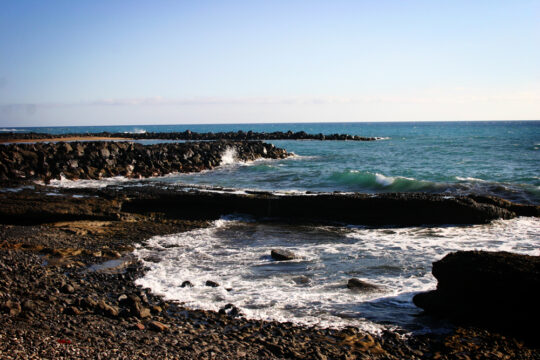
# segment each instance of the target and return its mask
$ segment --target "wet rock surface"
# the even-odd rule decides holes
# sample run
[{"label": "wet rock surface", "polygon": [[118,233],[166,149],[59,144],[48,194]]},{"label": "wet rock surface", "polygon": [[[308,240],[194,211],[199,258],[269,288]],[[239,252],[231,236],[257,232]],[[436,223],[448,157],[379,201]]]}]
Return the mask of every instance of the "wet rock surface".
[{"label": "wet rock surface", "polygon": [[[433,224],[481,224],[496,219],[509,219],[518,216],[540,216],[540,206],[520,205],[508,202],[497,203],[483,202],[481,198],[476,200],[467,196],[448,196],[420,193],[354,194],[328,193],[305,195],[277,195],[269,193],[249,193],[243,194],[207,191],[184,191],[180,188],[176,191],[148,187],[144,188],[144,195],[137,197],[130,195],[135,192],[141,192],[141,186],[133,190],[124,185],[120,191],[131,199],[122,203],[122,211],[129,212],[153,211],[184,218],[188,217],[217,218],[223,214],[240,213],[260,217],[283,218],[295,221],[358,224],[378,226],[390,225],[405,226]],[[102,190],[110,196],[116,192],[113,188]]]},{"label": "wet rock surface", "polygon": [[347,284],[347,288],[352,290],[355,291],[374,291],[380,289],[380,287],[376,285],[357,278],[352,278],[348,280]]},{"label": "wet rock surface", "polygon": [[270,254],[272,258],[273,259],[277,261],[288,261],[293,260],[297,257],[296,256],[292,251],[284,249],[272,249]]},{"label": "wet rock surface", "polygon": [[98,179],[116,176],[123,176],[133,178],[159,176],[175,172],[194,172],[211,169],[221,164],[223,154],[227,151],[233,151],[236,159],[242,161],[254,160],[260,158],[282,159],[290,155],[284,150],[259,141],[244,141],[240,142],[226,141],[178,143],[168,143],[152,145],[142,145],[138,143],[101,141],[103,142],[72,142],[21,144],[4,145],[0,147],[0,182],[19,181],[40,179],[46,182],[63,177],[70,179]]},{"label": "wet rock surface", "polygon": [[500,330],[520,334],[524,336],[533,336],[528,329],[534,328],[540,319],[540,310],[538,306],[540,298],[540,256],[521,255],[505,252],[461,251],[446,255],[444,258],[434,263],[432,273],[438,281],[436,290],[416,295],[413,300],[415,304],[431,314],[448,317],[458,322],[487,326]]}]

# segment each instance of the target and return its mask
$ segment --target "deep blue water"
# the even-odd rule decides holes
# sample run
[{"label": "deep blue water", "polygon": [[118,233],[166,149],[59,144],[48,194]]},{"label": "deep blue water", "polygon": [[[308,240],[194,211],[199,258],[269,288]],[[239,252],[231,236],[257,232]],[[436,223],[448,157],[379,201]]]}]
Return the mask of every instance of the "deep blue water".
[{"label": "deep blue water", "polygon": [[254,124],[186,125],[158,125],[30,128],[14,128],[20,131],[46,132],[51,134],[98,132],[166,132],[191,130],[196,132],[250,130],[262,132],[281,131],[302,131],[327,134],[338,133],[387,138],[376,142],[331,141],[272,141],[273,144],[293,152],[301,157],[279,161],[257,162],[248,166],[226,166],[215,171],[198,174],[187,174],[169,177],[165,181],[224,186],[228,187],[270,190],[385,192],[404,191],[418,191],[452,193],[473,193],[491,194],[526,203],[540,203],[540,121],[486,122],[451,122],[337,123]]}]

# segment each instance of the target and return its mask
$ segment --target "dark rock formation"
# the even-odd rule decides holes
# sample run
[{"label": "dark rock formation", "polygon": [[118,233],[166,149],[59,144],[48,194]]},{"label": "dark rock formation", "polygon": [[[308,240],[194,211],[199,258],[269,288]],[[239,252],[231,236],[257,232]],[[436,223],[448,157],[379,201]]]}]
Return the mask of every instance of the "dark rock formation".
[{"label": "dark rock formation", "polygon": [[284,249],[272,249],[271,252],[271,256],[274,260],[279,261],[287,261],[292,260],[296,258],[295,254],[291,251]]},{"label": "dark rock formation", "polygon": [[348,288],[352,290],[363,291],[371,291],[379,289],[380,287],[376,285],[367,282],[356,278],[352,278],[348,280],[347,287]]},{"label": "dark rock formation", "polygon": [[220,141],[214,142],[166,143],[146,146],[137,143],[123,142],[97,142],[45,143],[9,145],[0,147],[0,181],[42,179],[46,182],[51,179],[59,179],[63,176],[69,179],[97,179],[115,176],[124,176],[133,178],[165,175],[174,172],[195,172],[213,168],[221,164],[222,156],[227,149],[234,149],[236,159],[243,161],[254,160],[260,157],[278,159],[290,156],[285,150],[258,141],[250,142],[237,142]]},{"label": "dark rock formation", "polygon": [[[471,224],[486,223],[495,219],[509,219],[521,214],[493,204],[488,204],[463,196],[451,197],[433,194],[411,193],[391,193],[374,196],[367,194],[319,194],[315,196],[293,195],[274,195],[269,193],[253,194],[243,194],[196,191],[180,191],[172,192],[148,187],[143,190],[139,187],[132,190],[124,185],[120,193],[131,198],[122,204],[122,212],[164,213],[167,217],[178,218],[215,219],[224,214],[239,213],[262,217],[284,218],[297,221],[330,223],[335,222],[378,226],[386,225],[409,226],[431,224]],[[523,206],[515,209],[531,209],[538,213],[538,206]]]},{"label": "dark rock formation", "polygon": [[[158,186],[123,183],[121,187],[112,186],[102,189],[58,189],[51,197],[50,188],[36,186],[35,190],[28,189],[17,192],[0,192],[0,223],[13,224],[38,224],[61,221],[90,220],[115,220],[128,219],[142,215],[174,220],[178,219],[204,221],[217,219],[226,214],[236,213],[247,214],[260,218],[272,218],[301,223],[315,223],[324,224],[341,223],[377,226],[410,226],[428,224],[469,224],[484,223],[501,218],[505,219],[539,213],[539,206],[519,205],[508,202],[503,204],[511,204],[512,212],[506,206],[500,207],[495,203],[486,203],[463,196],[450,198],[446,196],[414,193],[369,195],[363,194],[322,194],[306,196],[302,195],[275,195],[270,193],[246,194],[231,193],[224,190],[217,192],[198,191],[191,187],[162,188]],[[82,226],[69,231],[83,234],[93,230]],[[102,254],[113,259],[121,256],[117,252],[106,251]]]},{"label": "dark rock formation", "polygon": [[540,257],[514,254],[506,252],[462,251],[446,255],[443,259],[434,263],[432,273],[438,279],[437,290],[418,294],[413,299],[415,304],[424,309],[426,313],[447,317],[456,321],[488,326],[499,329],[522,333],[529,329],[537,328],[540,317]]},{"label": "dark rock formation", "polygon": [[182,288],[189,287],[189,288],[193,287],[193,284],[189,281],[186,281],[182,282],[182,283],[180,287]]},{"label": "dark rock formation", "polygon": [[233,131],[229,132],[207,133],[198,133],[187,130],[183,132],[153,132],[132,134],[122,133],[111,133],[107,132],[78,134],[62,134],[54,135],[43,133],[0,133],[0,140],[8,140],[21,139],[28,140],[35,139],[62,138],[70,138],[80,136],[87,136],[110,138],[129,138],[139,140],[149,140],[153,139],[166,140],[206,140],[231,140],[235,141],[254,140],[337,140],[360,141],[373,141],[380,138],[343,134],[309,134],[303,131],[295,132],[290,131],[284,132],[279,131],[273,132]]}]

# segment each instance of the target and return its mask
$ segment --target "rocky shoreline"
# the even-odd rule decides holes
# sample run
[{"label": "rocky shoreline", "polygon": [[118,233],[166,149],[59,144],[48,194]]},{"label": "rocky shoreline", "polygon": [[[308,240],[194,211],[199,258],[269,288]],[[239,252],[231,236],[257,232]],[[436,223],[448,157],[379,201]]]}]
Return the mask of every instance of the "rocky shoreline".
[{"label": "rocky shoreline", "polygon": [[[129,255],[134,245],[154,235],[179,232],[206,226],[206,220],[190,220],[168,218],[141,208],[125,212],[120,204],[126,199],[111,192],[80,193],[85,198],[73,197],[73,191],[58,192],[56,196],[46,195],[50,189],[38,186],[34,189],[0,193],[2,204],[22,203],[19,217],[1,216],[0,237],[0,358],[145,358],[149,356],[162,359],[397,359],[441,359],[494,358],[531,359],[538,358],[537,344],[525,343],[520,338],[472,327],[457,327],[447,334],[406,335],[388,330],[378,335],[365,333],[351,327],[340,330],[312,328],[283,323],[248,320],[238,316],[231,308],[216,312],[186,309],[177,303],[166,301],[146,290],[135,286],[133,281],[144,273],[145,269]],[[35,215],[25,217],[33,208]],[[38,217],[40,211],[49,216]]]},{"label": "rocky shoreline", "polygon": [[105,138],[128,138],[136,140],[195,140],[199,141],[203,140],[207,141],[222,140],[242,141],[251,140],[319,140],[362,141],[373,141],[382,139],[375,137],[367,137],[345,134],[309,134],[303,131],[297,132],[288,131],[284,132],[278,131],[274,132],[232,131],[231,132],[203,133],[194,132],[187,130],[183,132],[155,132],[133,133],[112,133],[108,132],[77,134],[58,134],[53,136],[47,133],[37,133],[33,132],[27,133],[12,132],[0,133],[0,142],[8,142],[11,140],[16,140],[47,139],[52,137],[61,139],[80,136],[91,137],[91,136]]},{"label": "rocky shoreline", "polygon": [[283,158],[289,155],[286,151],[258,141],[241,142],[218,141],[181,144],[172,143],[147,146],[125,142],[89,142],[13,145],[1,147],[0,232],[0,358],[12,359],[49,358],[92,358],[125,359],[152,357],[162,359],[451,359],[539,359],[538,342],[513,329],[486,330],[481,323],[469,324],[456,317],[457,325],[448,333],[413,335],[388,330],[378,334],[369,334],[354,328],[326,329],[283,323],[245,319],[233,303],[216,312],[189,309],[176,302],[167,301],[133,283],[148,270],[131,256],[134,246],[155,235],[171,234],[208,226],[209,221],[229,213],[247,213],[262,221],[287,221],[315,223],[342,222],[379,226],[389,224],[406,226],[422,224],[483,223],[496,219],[540,215],[539,206],[516,204],[496,197],[413,194],[281,194],[252,191],[241,193],[220,188],[191,188],[134,183],[97,189],[60,189],[36,184],[36,180],[47,181],[54,178],[93,179],[116,175],[142,177],[178,171],[198,171],[220,165],[225,153],[240,160],[252,160],[260,157]]}]

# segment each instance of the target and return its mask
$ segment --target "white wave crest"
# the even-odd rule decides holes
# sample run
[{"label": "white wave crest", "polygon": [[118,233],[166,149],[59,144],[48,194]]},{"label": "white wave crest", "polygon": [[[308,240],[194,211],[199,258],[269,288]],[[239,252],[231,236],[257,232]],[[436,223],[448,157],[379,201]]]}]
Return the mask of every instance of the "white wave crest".
[{"label": "white wave crest", "polygon": [[479,182],[486,182],[485,180],[477,178],[471,177],[463,177],[455,176],[456,180],[461,181]]},{"label": "white wave crest", "polygon": [[394,177],[386,176],[382,174],[378,173],[375,173],[375,181],[379,184],[383,186],[389,186],[393,184],[396,178]]},{"label": "white wave crest", "polygon": [[137,129],[134,129],[130,131],[124,131],[125,134],[144,134],[148,132],[144,129],[140,129],[136,128]]}]

